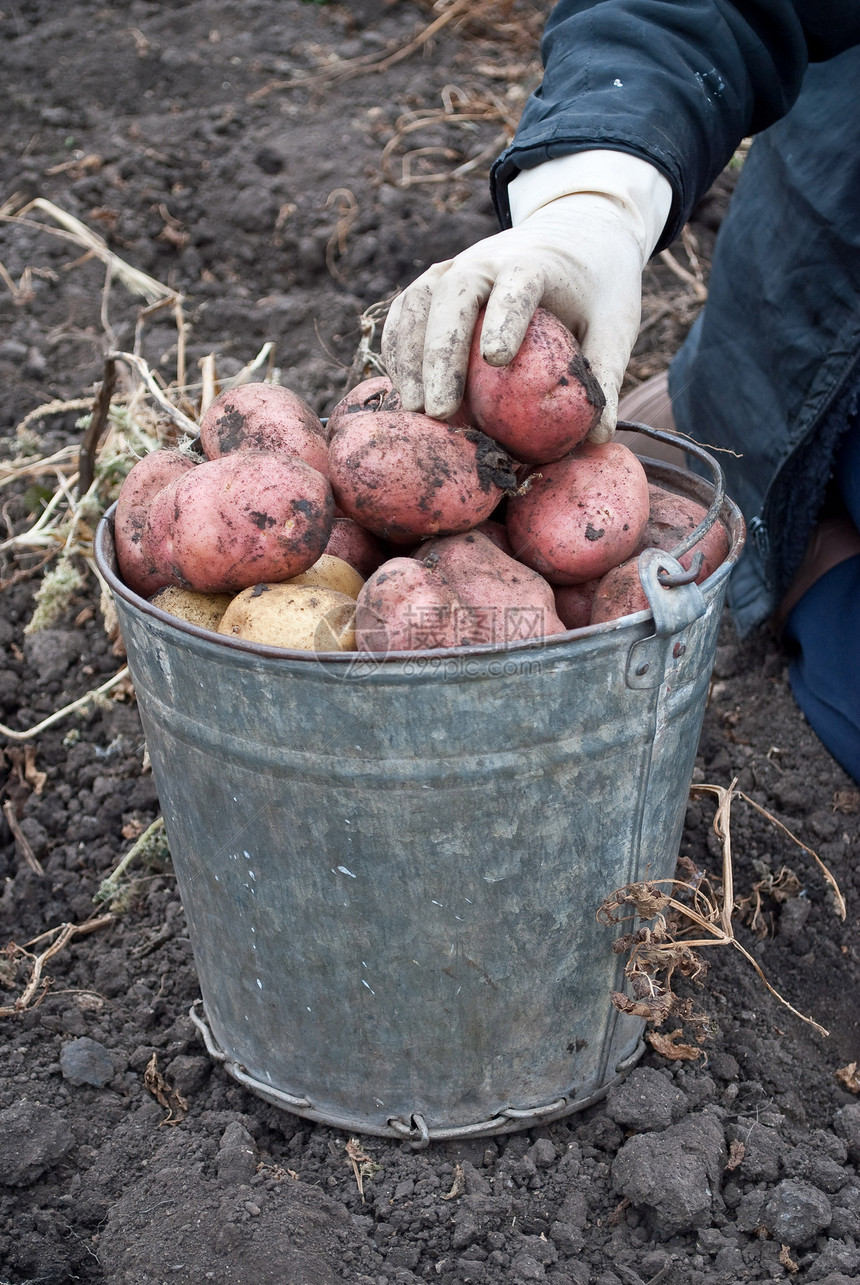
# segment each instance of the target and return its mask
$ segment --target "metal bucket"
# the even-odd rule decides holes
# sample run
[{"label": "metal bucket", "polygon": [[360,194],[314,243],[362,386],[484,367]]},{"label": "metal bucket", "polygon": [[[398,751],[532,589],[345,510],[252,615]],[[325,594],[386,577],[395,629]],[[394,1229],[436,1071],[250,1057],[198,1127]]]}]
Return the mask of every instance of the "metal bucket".
[{"label": "metal bucket", "polygon": [[315,656],[221,638],[170,616],[128,590],[117,576],[110,513],[97,531],[96,559],[116,602],[200,980],[203,1012],[192,1012],[210,1051],[233,1077],[269,1101],[336,1128],[409,1140],[417,1148],[432,1140],[508,1132],[559,1118],[598,1100],[641,1054],[643,1022],[613,1008],[609,992],[623,988],[622,962],[613,951],[613,933],[594,918],[603,897],[630,881],[673,876],[728,578],[744,542],[743,522],[711,457],[699,451],[716,482],[645,459],[650,479],[704,502],[727,528],[731,548],[727,561],[703,584],[662,585],[660,567],[681,570],[671,557],[642,558],[651,611],[535,643],[399,654],[379,661],[341,653]]}]

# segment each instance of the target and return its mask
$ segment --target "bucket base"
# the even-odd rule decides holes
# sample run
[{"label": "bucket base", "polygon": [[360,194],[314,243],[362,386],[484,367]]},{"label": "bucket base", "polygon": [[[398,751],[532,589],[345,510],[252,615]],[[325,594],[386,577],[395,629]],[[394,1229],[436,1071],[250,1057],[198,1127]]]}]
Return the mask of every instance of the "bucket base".
[{"label": "bucket base", "polygon": [[230,1059],[219,1047],[204,1015],[202,1000],[196,1000],[189,1012],[189,1017],[201,1035],[208,1053],[233,1078],[263,1100],[299,1116],[344,1131],[408,1141],[414,1150],[422,1150],[432,1143],[508,1133],[543,1125],[586,1109],[601,1100],[615,1084],[620,1082],[639,1060],[645,1050],[644,1040],[640,1040],[632,1054],[616,1065],[614,1074],[598,1089],[583,1097],[564,1095],[547,1104],[540,1104],[530,1108],[508,1108],[493,1117],[465,1125],[429,1128],[420,1113],[412,1113],[409,1118],[390,1118],[386,1124],[370,1125],[366,1121],[333,1115],[314,1106],[310,1098],[289,1094],[255,1079],[238,1063]]}]

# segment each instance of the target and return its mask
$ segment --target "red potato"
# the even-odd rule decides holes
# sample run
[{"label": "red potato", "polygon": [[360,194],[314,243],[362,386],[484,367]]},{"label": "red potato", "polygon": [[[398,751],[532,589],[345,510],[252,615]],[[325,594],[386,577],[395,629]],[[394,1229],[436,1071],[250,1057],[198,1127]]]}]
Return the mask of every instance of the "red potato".
[{"label": "red potato", "polygon": [[648,600],[640,580],[637,555],[609,571],[599,582],[592,604],[590,624],[598,624],[617,619],[649,608]]},{"label": "red potato", "polygon": [[340,421],[347,416],[359,412],[378,409],[384,401],[392,409],[400,407],[399,398],[389,377],[385,375],[377,375],[362,381],[347,392],[335,405],[328,416],[327,431],[329,439]]},{"label": "red potato", "polygon": [[470,642],[471,638],[461,638],[457,628],[464,606],[453,587],[441,571],[413,558],[397,557],[383,564],[366,582],[358,597],[356,611],[356,647],[360,651],[383,655],[393,652],[446,648]]},{"label": "red potato", "polygon": [[583,443],[560,461],[541,466],[531,474],[531,484],[525,493],[509,498],[506,524],[514,556],[542,574],[552,585],[580,584],[599,577],[635,553],[649,517],[648,481],[643,466],[633,452],[618,442],[601,445]]},{"label": "red potato", "polygon": [[474,530],[486,535],[501,551],[513,558],[513,554],[504,523],[492,519],[488,519],[476,525]]},{"label": "red potato", "polygon": [[236,451],[270,451],[297,457],[321,473],[327,474],[327,435],[321,421],[306,402],[290,389],[277,385],[259,382],[242,385],[222,392],[210,405],[200,421],[199,429],[203,450],[208,459],[213,460]]},{"label": "red potato", "polygon": [[172,482],[155,496],[142,533],[141,547],[145,557],[168,578],[165,582],[204,592],[237,592],[256,583],[286,581],[311,566],[325,550],[333,521],[333,500],[327,478],[299,459],[277,454],[239,451],[202,464]]},{"label": "red potato", "polygon": [[557,613],[567,629],[576,629],[586,627],[591,623],[593,601],[601,580],[593,580],[577,585],[556,586],[554,592],[555,605]]},{"label": "red potato", "polygon": [[479,314],[471,346],[463,405],[460,413],[501,444],[520,462],[539,463],[558,460],[584,439],[600,418],[606,399],[575,338],[554,315],[539,307],[533,316],[520,349],[509,365],[497,367],[486,362],[480,355],[480,339],[484,313]]},{"label": "red potato", "polygon": [[[652,547],[670,552],[698,527],[706,515],[706,508],[694,500],[651,483],[649,487],[649,518],[637,551]],[[696,583],[702,583],[725,561],[729,551],[728,535],[721,521],[717,520],[698,543],[679,560],[688,570],[696,552],[701,551],[703,555],[702,566],[696,578]]]},{"label": "red potato", "polygon": [[154,567],[141,551],[141,537],[151,503],[161,489],[194,467],[194,461],[176,451],[158,450],[144,456],[134,464],[121,486],[114,518],[115,543],[120,575],[129,588],[143,597],[149,597],[168,583],[161,572]]},{"label": "red potato", "polygon": [[511,459],[497,444],[475,429],[460,429],[421,414],[389,409],[383,404],[382,409],[348,414],[336,427],[329,445],[329,472],[337,506],[348,516],[378,536],[399,545],[437,534],[452,534],[468,530],[490,516],[506,490],[516,487]]},{"label": "red potato", "polygon": [[[650,501],[649,519],[635,556],[609,571],[600,581],[592,606],[591,623],[597,624],[650,608],[640,580],[637,555],[646,548],[656,548],[670,552],[700,525],[707,512],[705,507],[688,497],[669,491],[653,483],[649,485]],[[696,553],[700,550],[704,557],[695,582],[701,584],[725,561],[729,551],[728,535],[722,523],[717,520],[698,543],[678,560],[688,570]]]},{"label": "red potato", "polygon": [[552,588],[544,578],[504,552],[486,535],[477,530],[463,534],[430,540],[422,545],[413,556],[434,570],[438,570],[451,585],[466,609],[462,620],[475,642],[505,643],[561,633],[566,628],[556,612]]},{"label": "red potato", "polygon": [[350,518],[336,516],[325,552],[346,561],[366,579],[388,558],[389,554],[379,539]]}]

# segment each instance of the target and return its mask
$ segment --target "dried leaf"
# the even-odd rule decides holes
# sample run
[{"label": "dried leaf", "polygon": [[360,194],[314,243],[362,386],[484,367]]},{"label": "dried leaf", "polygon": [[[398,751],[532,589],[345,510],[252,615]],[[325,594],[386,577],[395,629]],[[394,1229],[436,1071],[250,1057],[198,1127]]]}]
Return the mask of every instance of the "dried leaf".
[{"label": "dried leaf", "polygon": [[677,864],[677,870],[686,883],[697,888],[706,880],[706,872],[698,867],[689,856],[679,856]]},{"label": "dried leaf", "polygon": [[779,1263],[791,1274],[796,1274],[799,1270],[799,1264],[791,1258],[789,1246],[785,1245],[781,1245],[779,1256]]},{"label": "dried leaf", "polygon": [[597,917],[603,923],[618,923],[619,919],[614,912],[624,906],[630,906],[637,917],[644,919],[656,919],[669,903],[670,899],[654,882],[638,882],[618,890],[609,897],[605,899],[598,911]]},{"label": "dried leaf", "polygon": [[626,1211],[630,1207],[631,1203],[630,1198],[624,1197],[614,1208],[609,1215],[607,1221],[609,1226],[615,1227],[620,1224]]},{"label": "dried leaf", "polygon": [[363,1150],[360,1141],[356,1138],[350,1138],[346,1144],[346,1152],[352,1162],[365,1162],[371,1159]]},{"label": "dried leaf", "polygon": [[144,1085],[168,1113],[167,1117],[161,1121],[161,1125],[174,1125],[180,1123],[188,1109],[188,1102],[176,1089],[172,1088],[158,1069],[157,1062],[157,1053],[154,1051],[144,1071]]},{"label": "dried leaf", "polygon": [[851,1093],[860,1093],[860,1075],[857,1062],[852,1062],[836,1071],[836,1077]]},{"label": "dried leaf", "polygon": [[462,1195],[465,1189],[465,1174],[463,1168],[459,1163],[455,1163],[454,1180],[451,1188],[449,1192],[441,1196],[442,1200],[446,1201],[454,1199]]},{"label": "dried leaf", "polygon": [[24,747],[24,773],[25,779],[31,786],[37,796],[41,794],[47,781],[47,773],[36,769],[36,745],[29,744]]},{"label": "dried leaf", "polygon": [[614,1006],[620,1011],[644,1018],[658,1025],[663,1022],[671,1010],[671,997],[664,995],[660,995],[649,998],[632,999],[620,992],[611,992],[611,1000]]},{"label": "dried leaf", "polygon": [[703,1056],[703,1051],[688,1044],[680,1043],[683,1033],[680,1028],[668,1033],[653,1031],[647,1033],[646,1038],[656,1052],[670,1060],[695,1060]]},{"label": "dried leaf", "polygon": [[726,1170],[730,1171],[739,1167],[743,1160],[745,1155],[745,1144],[738,1139],[733,1139],[730,1144],[728,1160],[726,1166]]},{"label": "dried leaf", "polygon": [[848,789],[835,792],[833,799],[833,811],[844,814],[851,815],[860,810],[860,791],[853,789]]},{"label": "dried leaf", "polygon": [[379,1170],[380,1166],[371,1160],[373,1159],[365,1153],[358,1138],[350,1138],[346,1145],[347,1155],[352,1166],[354,1175],[361,1200],[364,1204],[364,1178],[371,1177]]}]

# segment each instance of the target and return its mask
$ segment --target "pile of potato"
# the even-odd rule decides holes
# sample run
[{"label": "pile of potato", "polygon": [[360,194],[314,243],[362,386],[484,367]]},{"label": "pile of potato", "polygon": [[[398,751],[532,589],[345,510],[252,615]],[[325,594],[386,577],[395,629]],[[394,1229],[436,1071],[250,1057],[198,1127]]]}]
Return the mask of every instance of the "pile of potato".
[{"label": "pile of potato", "polygon": [[[137,461],[122,487],[114,517],[119,570],[128,587],[170,613],[223,635],[291,649],[386,653],[542,638],[647,608],[637,571],[637,555],[645,547],[673,548],[700,523],[705,510],[686,498],[651,485],[638,458],[619,442],[596,446],[584,440],[602,412],[603,396],[574,338],[550,313],[538,308],[520,351],[509,367],[489,367],[473,344],[463,402],[452,423],[405,411],[384,375],[363,382],[338,401],[325,426],[306,403],[287,388],[258,382],[227,390],[214,400],[199,423],[204,463],[178,451],[160,450]],[[702,543],[701,581],[725,559],[729,548],[725,529],[717,523]]]}]

